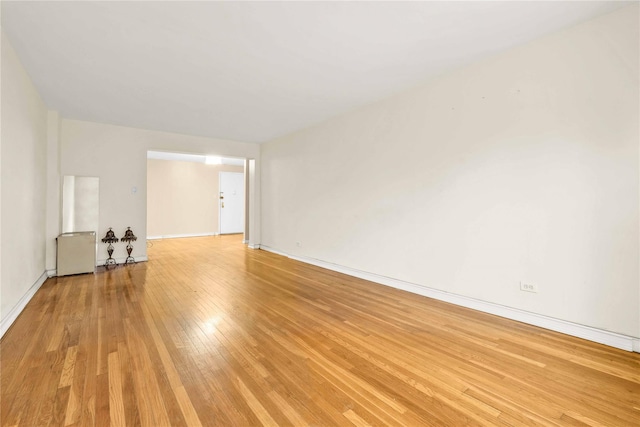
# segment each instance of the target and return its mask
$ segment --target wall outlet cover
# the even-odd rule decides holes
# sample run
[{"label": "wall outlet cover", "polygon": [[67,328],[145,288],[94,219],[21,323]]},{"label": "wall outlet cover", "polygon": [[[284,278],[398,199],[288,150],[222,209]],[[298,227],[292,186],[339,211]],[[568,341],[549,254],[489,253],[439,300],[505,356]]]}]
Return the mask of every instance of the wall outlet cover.
[{"label": "wall outlet cover", "polygon": [[525,282],[521,281],[520,284],[520,290],[523,291],[535,293],[538,293],[538,286],[535,284]]}]

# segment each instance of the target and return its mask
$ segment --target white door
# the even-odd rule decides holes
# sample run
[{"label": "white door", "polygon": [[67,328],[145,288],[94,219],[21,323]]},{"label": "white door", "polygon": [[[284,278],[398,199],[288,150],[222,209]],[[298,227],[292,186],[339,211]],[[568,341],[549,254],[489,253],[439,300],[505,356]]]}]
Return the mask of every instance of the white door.
[{"label": "white door", "polygon": [[220,172],[219,179],[219,210],[220,232],[222,234],[244,233],[244,204],[245,200],[244,193],[244,174],[235,172]]}]

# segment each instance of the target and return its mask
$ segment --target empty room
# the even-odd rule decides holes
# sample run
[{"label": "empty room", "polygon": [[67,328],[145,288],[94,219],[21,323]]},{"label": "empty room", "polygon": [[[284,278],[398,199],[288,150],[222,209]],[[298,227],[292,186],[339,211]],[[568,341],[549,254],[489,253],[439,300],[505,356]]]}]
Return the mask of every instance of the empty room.
[{"label": "empty room", "polygon": [[640,426],[640,7],[637,1],[2,1],[1,7],[0,264],[0,426]]}]

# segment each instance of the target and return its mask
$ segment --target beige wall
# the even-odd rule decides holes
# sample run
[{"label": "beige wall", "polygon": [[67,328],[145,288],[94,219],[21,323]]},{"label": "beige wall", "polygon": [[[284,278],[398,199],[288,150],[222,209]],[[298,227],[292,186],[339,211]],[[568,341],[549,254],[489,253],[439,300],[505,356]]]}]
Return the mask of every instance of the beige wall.
[{"label": "beige wall", "polygon": [[[262,244],[287,254],[314,259],[516,309],[632,336],[640,337],[639,218],[639,53],[638,8],[636,4],[443,76],[411,90],[262,146]],[[520,292],[519,281],[538,284],[539,293]]]},{"label": "beige wall", "polygon": [[219,234],[219,214],[218,205],[219,175],[220,171],[235,172],[243,172],[244,168],[240,166],[218,165],[208,165],[201,163],[182,161],[172,161],[148,159],[147,164],[147,235],[151,238],[215,234]]},{"label": "beige wall", "polygon": [[[147,254],[145,240],[147,236],[147,195],[146,191],[147,169],[147,151],[152,150],[204,155],[214,155],[255,159],[259,157],[259,145],[255,144],[184,135],[67,119],[62,119],[61,124],[60,149],[60,175],[96,176],[100,178],[100,210],[99,227],[100,233],[106,233],[108,227],[112,227],[119,236],[130,226],[138,237],[138,243],[133,243],[134,249],[132,255],[137,259],[145,259]],[[98,244],[98,261],[107,259],[106,245]],[[121,248],[113,257],[127,257]],[[260,238],[259,230],[251,238]]]},{"label": "beige wall", "polygon": [[0,316],[4,330],[7,318],[22,302],[45,272],[46,182],[47,122],[47,109],[4,34],[1,35],[1,86],[2,90],[1,107],[1,164],[2,178],[1,182],[0,263]]}]

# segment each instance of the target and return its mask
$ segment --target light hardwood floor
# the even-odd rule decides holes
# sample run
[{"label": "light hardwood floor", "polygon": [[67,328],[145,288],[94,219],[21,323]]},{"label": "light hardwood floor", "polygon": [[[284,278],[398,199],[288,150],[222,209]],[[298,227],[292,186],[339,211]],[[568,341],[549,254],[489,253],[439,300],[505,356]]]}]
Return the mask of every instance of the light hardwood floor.
[{"label": "light hardwood floor", "polygon": [[149,262],[83,275],[48,280],[1,341],[1,426],[149,426],[368,425],[441,426],[484,425],[518,426],[541,425],[640,426],[640,354],[630,353],[374,284],[243,246],[238,235],[155,241],[149,249]]}]

